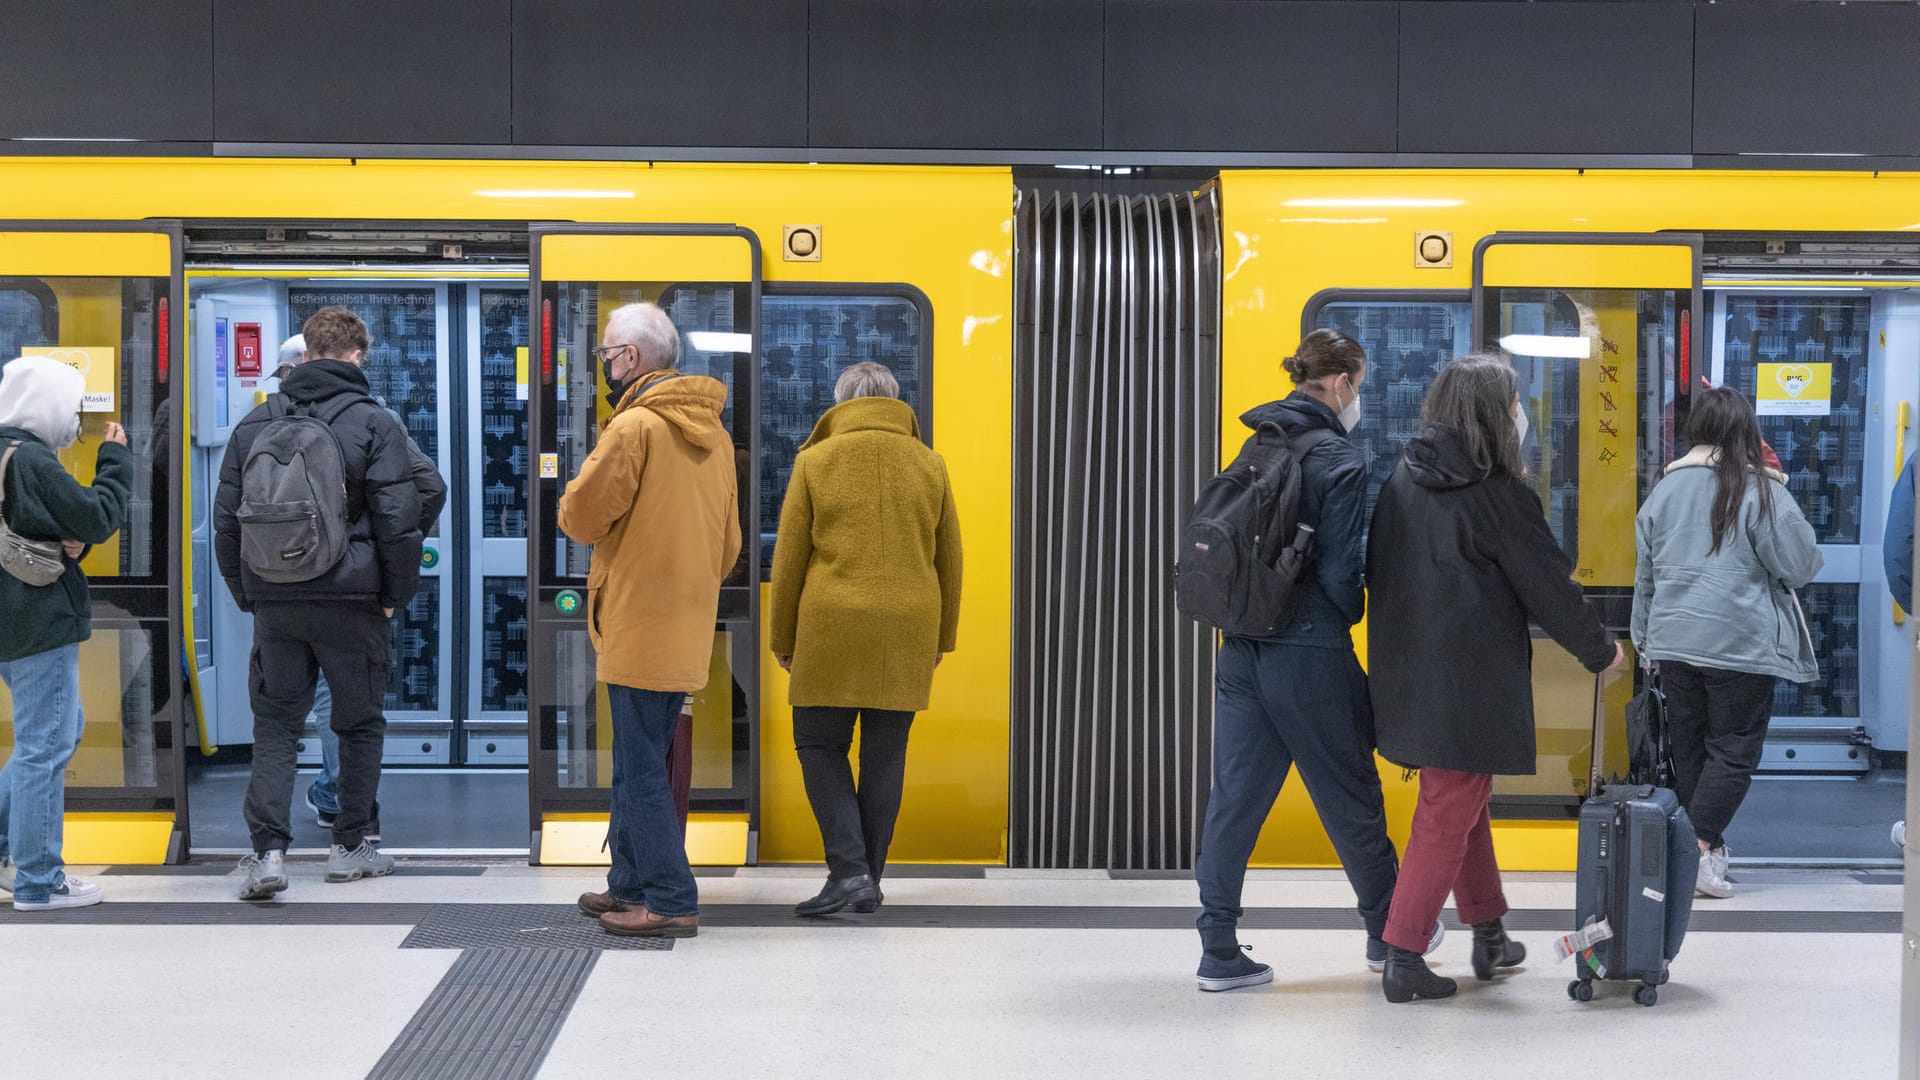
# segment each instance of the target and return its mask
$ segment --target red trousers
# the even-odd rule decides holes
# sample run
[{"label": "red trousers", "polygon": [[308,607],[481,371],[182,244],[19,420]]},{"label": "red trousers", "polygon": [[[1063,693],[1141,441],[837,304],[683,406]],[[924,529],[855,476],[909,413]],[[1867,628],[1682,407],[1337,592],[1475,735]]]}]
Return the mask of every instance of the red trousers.
[{"label": "red trousers", "polygon": [[1388,944],[1418,953],[1424,952],[1449,893],[1453,893],[1461,921],[1470,925],[1500,918],[1508,911],[1491,837],[1489,808],[1492,784],[1492,775],[1424,767],[1420,772],[1420,789],[1410,837],[1400,869],[1384,938]]}]

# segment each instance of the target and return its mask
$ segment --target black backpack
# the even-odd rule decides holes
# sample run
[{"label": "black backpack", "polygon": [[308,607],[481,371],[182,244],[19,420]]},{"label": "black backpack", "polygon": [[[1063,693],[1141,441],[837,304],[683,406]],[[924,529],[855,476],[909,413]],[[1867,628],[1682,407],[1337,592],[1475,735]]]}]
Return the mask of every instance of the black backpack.
[{"label": "black backpack", "polygon": [[1175,569],[1176,600],[1180,611],[1191,619],[1230,634],[1258,636],[1274,631],[1285,613],[1294,586],[1311,559],[1314,529],[1298,521],[1302,480],[1300,462],[1314,448],[1339,436],[1323,427],[1302,435],[1297,442],[1276,425],[1262,424],[1246,442],[1233,463],[1202,487],[1183,534]]},{"label": "black backpack", "polygon": [[331,424],[350,407],[372,399],[360,394],[339,394],[322,408],[295,405],[283,394],[274,394],[268,401],[269,416],[251,443],[241,474],[241,500],[237,515],[241,536],[241,559],[262,581],[283,584],[311,581],[327,573],[344,557],[349,539],[349,514],[343,450]]}]

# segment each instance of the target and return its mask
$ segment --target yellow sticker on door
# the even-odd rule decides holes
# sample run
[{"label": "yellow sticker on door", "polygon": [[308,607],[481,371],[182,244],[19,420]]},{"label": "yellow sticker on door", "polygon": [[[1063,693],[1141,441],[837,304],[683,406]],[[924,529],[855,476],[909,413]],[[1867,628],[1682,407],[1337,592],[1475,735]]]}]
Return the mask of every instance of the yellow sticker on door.
[{"label": "yellow sticker on door", "polygon": [[1756,412],[1760,416],[1824,417],[1830,414],[1832,391],[1832,363],[1763,363],[1758,365]]},{"label": "yellow sticker on door", "polygon": [[116,350],[111,346],[63,346],[57,347],[38,346],[22,348],[22,356],[48,356],[79,370],[85,379],[82,412],[111,413],[115,411],[115,391],[117,383]]}]

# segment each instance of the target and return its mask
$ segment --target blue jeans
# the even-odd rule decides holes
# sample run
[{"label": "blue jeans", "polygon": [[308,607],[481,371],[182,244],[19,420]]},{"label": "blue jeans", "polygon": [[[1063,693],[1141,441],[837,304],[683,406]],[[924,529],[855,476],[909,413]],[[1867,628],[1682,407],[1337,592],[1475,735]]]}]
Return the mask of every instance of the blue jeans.
[{"label": "blue jeans", "polygon": [[609,685],[613,732],[612,808],[609,837],[612,861],[608,882],[613,897],[644,906],[661,917],[680,917],[698,914],[697,887],[686,855],[684,835],[669,780],[667,756],[687,695]]},{"label": "blue jeans", "polygon": [[70,644],[0,665],[0,677],[12,693],[15,746],[0,775],[0,855],[10,856],[17,868],[14,896],[19,900],[42,901],[65,880],[62,855],[65,770],[79,744],[84,724],[80,692],[78,644]]},{"label": "blue jeans", "polygon": [[1234,952],[1245,872],[1262,828],[1291,768],[1296,766],[1358,899],[1359,912],[1370,936],[1380,936],[1385,928],[1397,878],[1397,854],[1387,834],[1380,777],[1374,759],[1374,724],[1366,678],[1351,647],[1332,649],[1228,637],[1217,655],[1213,780],[1195,872],[1203,911],[1197,922],[1204,948],[1223,953]]},{"label": "blue jeans", "polygon": [[319,810],[336,816],[339,810],[338,782],[339,770],[339,737],[331,727],[332,695],[323,673],[317,679],[314,702],[309,717],[316,725],[322,758],[322,771],[310,787],[310,793]]}]

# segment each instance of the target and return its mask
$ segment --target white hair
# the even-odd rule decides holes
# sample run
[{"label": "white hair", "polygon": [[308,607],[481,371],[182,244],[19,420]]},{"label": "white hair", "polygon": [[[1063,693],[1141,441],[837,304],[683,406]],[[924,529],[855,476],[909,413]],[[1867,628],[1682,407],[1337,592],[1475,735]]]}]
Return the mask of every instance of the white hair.
[{"label": "white hair", "polygon": [[280,347],[278,358],[278,367],[284,367],[301,363],[307,351],[306,341],[303,334],[296,334],[285,341]]},{"label": "white hair", "polygon": [[869,361],[855,364],[846,369],[837,380],[834,393],[836,404],[841,404],[853,399],[866,397],[897,398],[899,394],[898,382],[892,372],[883,364]]},{"label": "white hair", "polygon": [[607,332],[614,344],[635,346],[640,354],[644,370],[662,370],[677,366],[680,350],[680,336],[669,316],[655,304],[642,302],[624,305],[614,310],[608,317]]}]

